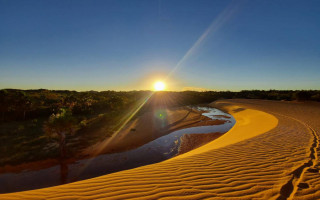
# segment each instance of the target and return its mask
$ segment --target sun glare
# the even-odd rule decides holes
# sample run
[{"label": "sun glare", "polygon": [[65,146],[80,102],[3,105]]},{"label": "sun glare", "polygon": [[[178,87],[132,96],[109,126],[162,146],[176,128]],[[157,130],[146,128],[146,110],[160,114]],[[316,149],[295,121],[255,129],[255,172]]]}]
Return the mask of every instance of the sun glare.
[{"label": "sun glare", "polygon": [[164,82],[159,81],[155,83],[154,86],[154,90],[157,91],[163,91],[165,89],[165,85]]}]

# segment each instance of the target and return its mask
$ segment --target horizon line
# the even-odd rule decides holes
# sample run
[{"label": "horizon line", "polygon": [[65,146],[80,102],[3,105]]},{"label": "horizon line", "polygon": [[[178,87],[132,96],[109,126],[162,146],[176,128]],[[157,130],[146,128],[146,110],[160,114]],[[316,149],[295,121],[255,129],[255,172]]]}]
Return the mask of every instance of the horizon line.
[{"label": "horizon line", "polygon": [[147,90],[111,90],[113,89],[105,90],[83,90],[63,89],[49,89],[43,88],[33,89],[29,89],[9,88],[2,88],[1,90],[12,90],[31,91],[41,90],[54,91],[63,91],[82,92],[104,92],[108,91],[119,92],[135,92],[133,91],[140,92],[185,92],[189,91],[196,92],[233,92],[252,91],[320,91],[320,89],[251,89],[231,90],[186,90],[172,90],[156,91],[145,89]]}]

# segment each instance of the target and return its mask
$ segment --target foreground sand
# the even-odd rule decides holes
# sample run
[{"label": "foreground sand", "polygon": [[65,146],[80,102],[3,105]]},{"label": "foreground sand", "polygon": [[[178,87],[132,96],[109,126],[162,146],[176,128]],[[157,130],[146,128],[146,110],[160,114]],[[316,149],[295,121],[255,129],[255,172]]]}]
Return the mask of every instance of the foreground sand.
[{"label": "foreground sand", "polygon": [[[224,100],[213,104],[227,111],[235,117],[237,123],[229,132],[215,140],[199,148],[169,160],[159,163],[103,176],[70,184],[37,190],[0,195],[0,199],[293,199],[320,199],[320,177],[317,171],[318,163],[318,134],[320,130],[320,104],[310,104],[253,100]],[[301,189],[308,186],[309,188]]]}]

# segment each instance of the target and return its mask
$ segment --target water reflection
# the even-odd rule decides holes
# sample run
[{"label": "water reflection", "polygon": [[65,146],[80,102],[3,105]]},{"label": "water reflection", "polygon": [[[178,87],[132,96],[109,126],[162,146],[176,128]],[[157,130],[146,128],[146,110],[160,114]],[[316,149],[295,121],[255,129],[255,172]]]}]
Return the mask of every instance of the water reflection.
[{"label": "water reflection", "polygon": [[67,183],[68,175],[68,165],[66,161],[65,160],[61,160],[63,161],[60,161],[60,183],[63,184]]}]

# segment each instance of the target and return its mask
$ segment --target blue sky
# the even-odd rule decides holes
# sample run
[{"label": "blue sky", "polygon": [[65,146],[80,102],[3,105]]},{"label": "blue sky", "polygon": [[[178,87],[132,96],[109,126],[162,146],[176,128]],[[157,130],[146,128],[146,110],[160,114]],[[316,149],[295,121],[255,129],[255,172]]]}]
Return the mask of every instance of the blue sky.
[{"label": "blue sky", "polygon": [[63,0],[47,0],[29,1],[0,0],[0,88],[10,88],[33,89],[39,88],[81,90],[131,90],[152,89],[152,83],[158,80],[166,80],[168,90],[183,90],[187,88],[219,90],[263,89],[320,89],[320,1],[283,1],[257,1],[171,0],[100,0]]}]

